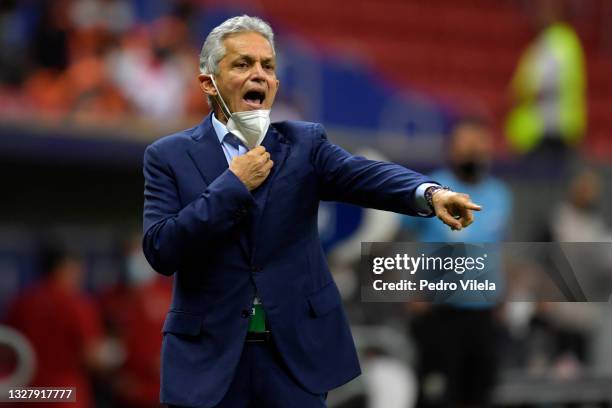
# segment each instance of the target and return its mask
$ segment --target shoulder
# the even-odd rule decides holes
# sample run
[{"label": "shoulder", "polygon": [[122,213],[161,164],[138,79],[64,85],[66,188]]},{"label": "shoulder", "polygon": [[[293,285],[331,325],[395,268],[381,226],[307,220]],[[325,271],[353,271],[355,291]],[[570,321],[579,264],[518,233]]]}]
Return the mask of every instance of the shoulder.
[{"label": "shoulder", "polygon": [[155,141],[148,146],[147,145],[147,150],[154,150],[161,153],[179,148],[183,146],[189,145],[193,140],[194,134],[197,130],[200,125],[197,125],[192,127],[160,138]]},{"label": "shoulder", "polygon": [[437,182],[445,186],[449,186],[451,189],[456,188],[457,180],[449,170],[442,168],[443,169],[438,169],[430,173],[429,176]]},{"label": "shoulder", "polygon": [[288,120],[289,121],[276,122],[272,124],[272,127],[278,131],[282,136],[293,142],[299,141],[304,139],[319,138],[325,135],[325,130],[321,124],[312,122]]}]

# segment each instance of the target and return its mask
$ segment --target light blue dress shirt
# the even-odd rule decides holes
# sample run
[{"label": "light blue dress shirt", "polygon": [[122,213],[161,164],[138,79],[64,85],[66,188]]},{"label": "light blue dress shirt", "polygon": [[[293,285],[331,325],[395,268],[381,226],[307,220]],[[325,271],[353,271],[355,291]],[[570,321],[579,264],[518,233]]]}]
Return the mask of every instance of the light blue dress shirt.
[{"label": "light blue dress shirt", "polygon": [[228,164],[231,163],[232,159],[236,157],[244,154],[248,151],[246,147],[241,142],[237,149],[231,144],[227,141],[226,136],[230,133],[225,125],[216,119],[215,115],[213,113],[212,118],[212,123],[213,127],[221,145]]},{"label": "light blue dress shirt", "polygon": [[[217,119],[213,113],[212,118],[212,123],[213,127],[221,145],[228,164],[230,164],[233,158],[244,154],[249,150],[241,143],[237,149],[227,141],[226,137],[229,132],[226,126]],[[424,196],[425,191],[428,187],[437,185],[438,184],[424,183],[417,187],[415,194],[416,205],[419,210],[421,215],[429,215],[431,211]]]}]

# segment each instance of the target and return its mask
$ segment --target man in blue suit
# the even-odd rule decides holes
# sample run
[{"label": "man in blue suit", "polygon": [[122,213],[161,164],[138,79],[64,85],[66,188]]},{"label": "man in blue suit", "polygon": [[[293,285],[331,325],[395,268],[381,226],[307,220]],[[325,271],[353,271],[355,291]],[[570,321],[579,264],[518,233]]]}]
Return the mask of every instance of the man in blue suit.
[{"label": "man in blue suit", "polygon": [[193,407],[305,407],[325,407],[326,392],[360,375],[359,363],[338,290],[327,267],[317,233],[317,212],[319,200],[334,200],[411,215],[436,215],[452,228],[460,229],[472,223],[471,210],[481,209],[466,196],[440,187],[434,181],[398,165],[359,158],[330,143],[321,124],[301,122],[269,123],[269,114],[279,83],[275,75],[275,56],[273,34],[269,25],[257,18],[242,16],[227,20],[208,34],[200,58],[200,83],[213,111],[197,126],[156,141],[146,149],[144,160],[145,191],[143,251],[153,268],[164,275],[174,275],[173,301],[163,328],[161,401],[166,404]]}]

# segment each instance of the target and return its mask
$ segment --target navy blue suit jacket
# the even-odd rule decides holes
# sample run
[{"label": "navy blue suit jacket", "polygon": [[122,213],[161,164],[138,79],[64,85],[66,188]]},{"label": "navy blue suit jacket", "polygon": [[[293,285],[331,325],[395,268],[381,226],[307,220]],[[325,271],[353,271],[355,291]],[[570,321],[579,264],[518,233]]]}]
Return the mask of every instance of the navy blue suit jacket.
[{"label": "navy blue suit jacket", "polygon": [[262,142],[274,162],[271,173],[260,187],[250,192],[229,169],[209,115],[202,123],[192,128],[160,139],[147,148],[144,157],[145,196],[143,250],[152,267],[164,275],[174,274],[173,300],[163,330],[161,402],[189,406],[212,406],[219,402],[229,386],[244,345],[248,324],[245,312],[251,309],[256,290],[266,312],[276,346],[296,380],[311,393],[323,393],[360,375],[359,362],[339,293],[330,273],[318,238],[317,215],[320,200],[334,200],[416,216],[413,195],[418,185],[431,180],[402,166],[356,157],[329,142],[322,126],[314,123],[290,121],[272,124]]}]

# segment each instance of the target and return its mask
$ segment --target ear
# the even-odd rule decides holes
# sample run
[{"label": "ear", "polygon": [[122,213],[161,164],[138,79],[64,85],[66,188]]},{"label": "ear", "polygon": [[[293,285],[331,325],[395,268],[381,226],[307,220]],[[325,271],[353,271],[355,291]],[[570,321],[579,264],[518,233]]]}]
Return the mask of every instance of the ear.
[{"label": "ear", "polygon": [[217,92],[212,82],[211,76],[207,74],[198,74],[198,79],[200,83],[200,87],[205,94],[209,96],[216,96]]}]

